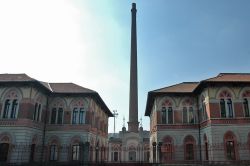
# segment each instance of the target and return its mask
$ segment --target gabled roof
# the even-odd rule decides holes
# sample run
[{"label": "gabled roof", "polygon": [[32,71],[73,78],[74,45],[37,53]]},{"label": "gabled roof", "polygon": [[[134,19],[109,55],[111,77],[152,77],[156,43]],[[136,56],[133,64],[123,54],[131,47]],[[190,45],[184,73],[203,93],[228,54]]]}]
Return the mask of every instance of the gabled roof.
[{"label": "gabled roof", "polygon": [[43,88],[47,91],[46,92],[53,95],[54,94],[65,94],[82,95],[86,95],[94,98],[95,100],[101,107],[104,111],[109,117],[113,117],[113,115],[100,96],[97,92],[80,86],[76,84],[72,83],[50,83],[39,81],[28,76],[29,75],[23,74],[0,74],[0,84],[5,85],[11,83],[19,83],[17,84],[24,83],[33,83],[33,84]]}]

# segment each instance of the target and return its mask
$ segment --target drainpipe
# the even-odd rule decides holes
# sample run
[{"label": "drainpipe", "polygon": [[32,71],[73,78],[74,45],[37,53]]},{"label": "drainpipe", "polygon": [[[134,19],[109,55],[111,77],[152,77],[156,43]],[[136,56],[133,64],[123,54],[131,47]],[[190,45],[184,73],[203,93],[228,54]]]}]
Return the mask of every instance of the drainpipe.
[{"label": "drainpipe", "polygon": [[47,96],[46,107],[44,121],[43,135],[42,138],[42,147],[41,160],[40,158],[41,165],[44,165],[43,159],[44,157],[45,141],[46,128],[47,120],[48,108],[49,110],[48,105],[48,98]]},{"label": "drainpipe", "polygon": [[200,136],[201,132],[201,125],[200,121],[201,123],[200,118],[200,114],[199,103],[198,98],[197,96],[197,100],[198,112],[198,134],[199,132],[198,137],[199,141],[198,139],[199,149],[199,155],[200,161],[202,161],[202,157],[201,144],[201,134]]}]

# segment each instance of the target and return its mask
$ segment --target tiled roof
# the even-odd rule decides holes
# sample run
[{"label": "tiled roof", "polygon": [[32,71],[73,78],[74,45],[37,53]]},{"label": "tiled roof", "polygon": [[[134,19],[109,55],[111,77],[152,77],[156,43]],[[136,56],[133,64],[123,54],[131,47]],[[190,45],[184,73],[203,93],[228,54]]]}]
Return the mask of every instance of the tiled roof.
[{"label": "tiled roof", "polygon": [[44,88],[46,89],[48,93],[55,94],[59,93],[62,94],[78,94],[83,95],[81,94],[92,96],[101,107],[104,111],[104,112],[108,114],[109,117],[112,117],[113,115],[100,96],[97,92],[80,86],[76,84],[72,83],[50,83],[39,81],[28,76],[29,75],[23,74],[0,74],[0,83],[2,84],[11,83],[9,82],[18,83],[35,83],[33,84],[38,85],[42,88]]},{"label": "tiled roof", "polygon": [[52,92],[57,93],[96,93],[95,91],[85,88],[73,83],[49,83],[50,89],[51,87]]},{"label": "tiled roof", "polygon": [[221,73],[219,74],[215,77],[204,80],[206,82],[250,82],[250,73]]},{"label": "tiled roof", "polygon": [[0,74],[0,82],[25,82],[32,81],[36,81],[36,80],[32,78],[25,74]]},{"label": "tiled roof", "polygon": [[204,87],[203,86],[203,85],[210,82],[215,83],[239,83],[237,82],[246,83],[250,83],[250,73],[220,73],[215,77],[200,81],[201,82],[185,82],[171,86],[155,90],[148,92],[147,102],[146,107],[145,114],[146,116],[150,116],[151,110],[155,96],[163,94],[174,93],[178,94],[183,93],[194,93],[198,90]]},{"label": "tiled roof", "polygon": [[195,88],[199,85],[199,82],[184,82],[182,83],[166,87],[152,91],[152,92],[173,93],[189,93],[193,92]]}]

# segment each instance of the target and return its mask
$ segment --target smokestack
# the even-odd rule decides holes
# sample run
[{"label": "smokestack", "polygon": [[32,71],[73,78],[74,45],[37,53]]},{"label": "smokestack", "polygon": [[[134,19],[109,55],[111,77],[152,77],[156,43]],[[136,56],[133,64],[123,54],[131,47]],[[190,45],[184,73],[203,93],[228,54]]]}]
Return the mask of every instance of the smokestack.
[{"label": "smokestack", "polygon": [[131,54],[130,73],[130,91],[129,96],[130,94],[129,103],[129,114],[128,131],[131,132],[138,132],[138,128],[139,124],[138,119],[138,90],[137,71],[137,43],[136,24],[136,12],[137,12],[135,3],[132,3],[131,16],[132,20],[131,23]]}]

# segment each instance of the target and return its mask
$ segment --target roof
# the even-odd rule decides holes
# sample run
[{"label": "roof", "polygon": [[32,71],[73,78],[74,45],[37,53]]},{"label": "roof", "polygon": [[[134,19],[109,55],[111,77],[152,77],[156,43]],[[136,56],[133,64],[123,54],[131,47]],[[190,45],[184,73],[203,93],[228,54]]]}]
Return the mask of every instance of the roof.
[{"label": "roof", "polygon": [[49,85],[51,89],[54,93],[96,93],[95,91],[85,88],[73,83],[49,83]]},{"label": "roof", "polygon": [[199,82],[185,82],[166,87],[148,92],[147,102],[146,105],[145,116],[150,116],[151,112],[151,109],[153,105],[154,98],[159,95],[172,94],[179,94],[192,93],[197,92],[198,89],[202,89],[205,82],[206,83],[212,82],[215,83],[250,83],[250,73],[221,73],[216,76],[208,79],[203,80]]},{"label": "roof", "polygon": [[250,73],[221,73],[219,74],[215,77],[210,78],[202,81],[205,82],[203,81],[208,82],[250,82]]},{"label": "roof", "polygon": [[193,92],[195,88],[199,85],[199,82],[182,82],[184,83],[177,84],[170,86],[155,90],[151,91],[153,92],[168,93],[189,93]]},{"label": "roof", "polygon": [[100,96],[97,92],[83,87],[73,83],[51,83],[39,81],[28,76],[28,75],[21,73],[23,74],[0,74],[0,83],[4,84],[5,83],[11,83],[9,82],[16,83],[33,83],[43,88],[45,88],[48,93],[53,94],[74,94],[87,95],[93,97],[97,103],[98,104],[99,104],[106,114],[110,117],[114,116],[113,115]]},{"label": "roof", "polygon": [[12,81],[17,82],[23,82],[36,81],[36,80],[23,73],[21,74],[0,74],[0,82],[14,82]]}]

